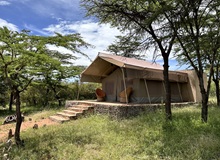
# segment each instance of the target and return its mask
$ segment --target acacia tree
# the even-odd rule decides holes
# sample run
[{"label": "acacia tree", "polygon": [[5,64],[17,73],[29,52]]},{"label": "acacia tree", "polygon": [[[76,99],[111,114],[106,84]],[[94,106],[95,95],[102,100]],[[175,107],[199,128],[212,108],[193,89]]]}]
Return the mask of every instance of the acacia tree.
[{"label": "acacia tree", "polygon": [[160,51],[163,58],[164,64],[164,73],[163,71],[166,93],[165,110],[166,114],[166,118],[170,120],[172,119],[171,104],[171,90],[169,80],[169,73],[168,75],[169,67],[169,56],[171,52],[174,42],[176,35],[176,30],[170,30],[170,24],[165,18],[164,13],[168,13],[166,14],[169,15],[170,6],[161,7],[159,1],[149,0],[135,0],[131,1],[117,0],[82,0],[82,5],[88,10],[87,15],[90,16],[92,15],[96,17],[100,20],[100,23],[110,23],[114,27],[116,27],[126,34],[127,32],[127,37],[132,37],[132,35],[141,39],[141,43],[146,50],[149,47],[155,46],[155,49]]},{"label": "acacia tree", "polygon": [[[177,39],[178,43],[181,48],[181,54],[189,63],[192,68],[196,71],[199,81],[200,90],[202,97],[202,101],[201,118],[203,122],[207,122],[208,118],[208,102],[211,79],[213,74],[213,70],[214,64],[219,47],[219,20],[215,17],[219,17],[219,13],[218,9],[220,5],[217,0],[195,0],[193,1],[177,0],[176,3],[175,9],[172,8],[173,16],[176,16],[179,21],[178,25],[171,20],[169,20],[171,24],[173,30],[177,30]],[[208,82],[208,86],[206,89],[204,85],[205,84],[204,75],[204,71],[207,64],[206,57],[209,57],[209,62],[210,68]],[[167,5],[166,3],[162,5]]]},{"label": "acacia tree", "polygon": [[219,71],[220,67],[220,54],[219,56],[220,48],[220,28],[219,24],[220,18],[220,7],[219,9],[220,4],[217,0],[217,2],[211,4],[212,10],[213,10],[209,16],[209,20],[206,23],[206,29],[208,32],[206,36],[205,35],[206,38],[203,46],[204,50],[207,54],[206,53],[206,58],[208,61],[207,65],[206,63],[206,68],[208,69],[212,69],[211,72],[213,75],[212,74],[212,79],[215,85],[217,102],[217,105],[220,106],[220,87],[219,83],[220,75]]},{"label": "acacia tree", "polygon": [[66,88],[65,87],[62,82],[68,79],[69,78],[73,78],[77,75],[80,74],[79,69],[78,67],[74,66],[64,66],[52,64],[49,65],[52,65],[47,67],[49,68],[45,68],[41,74],[42,78],[39,82],[40,82],[40,84],[44,86],[46,91],[46,94],[44,98],[44,104],[45,106],[48,105],[48,100],[49,92],[53,92],[54,97],[57,101],[60,107],[62,104],[62,99],[59,92],[62,88]]},{"label": "acacia tree", "polygon": [[134,35],[126,35],[124,36],[117,36],[117,41],[116,41],[108,47],[108,51],[109,51],[115,54],[116,55],[118,55],[126,57],[140,59],[144,59],[145,55],[146,49],[142,44],[142,40],[141,38]]},{"label": "acacia tree", "polygon": [[25,31],[17,32],[8,30],[5,26],[4,28],[0,28],[0,64],[1,72],[3,73],[3,77],[7,85],[9,86],[10,90],[13,94],[15,100],[17,120],[16,124],[15,133],[15,140],[17,144],[21,144],[20,133],[20,129],[22,122],[22,120],[20,108],[21,104],[20,97],[20,93],[26,90],[33,80],[37,78],[44,68],[41,66],[45,66],[51,63],[55,63],[60,66],[58,57],[49,56],[46,51],[48,51],[48,45],[54,45],[58,47],[61,46],[66,48],[74,52],[82,53],[79,51],[79,47],[85,46],[89,45],[83,41],[79,34],[75,34],[64,36],[57,34],[51,37],[47,37],[35,36],[29,35],[29,32]]},{"label": "acacia tree", "polygon": [[[219,26],[215,27],[210,28],[215,31],[209,32],[207,36],[205,36],[205,40],[202,47],[205,53],[203,62],[205,62],[202,64],[205,64],[204,69],[209,70],[208,78],[209,76],[208,84],[206,92],[207,92],[207,96],[209,96],[209,94],[211,86],[211,78],[215,85],[216,96],[217,102],[217,106],[220,106],[220,95],[219,86],[220,88],[219,81],[220,76],[219,74],[219,70],[220,64],[219,66],[220,59],[219,55],[220,47],[220,29]],[[217,25],[219,24],[215,24]]]},{"label": "acacia tree", "polygon": [[215,85],[216,93],[215,91],[217,100],[217,106],[219,106],[220,108],[220,86],[219,82],[220,76],[220,70],[219,72],[220,66],[220,62],[219,55],[218,55],[215,61],[213,69],[213,81]]}]

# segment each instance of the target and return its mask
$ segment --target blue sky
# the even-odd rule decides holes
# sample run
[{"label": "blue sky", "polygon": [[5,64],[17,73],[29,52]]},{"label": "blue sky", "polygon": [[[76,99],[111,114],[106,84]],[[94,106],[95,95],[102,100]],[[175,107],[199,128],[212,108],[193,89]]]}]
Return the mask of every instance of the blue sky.
[{"label": "blue sky", "polygon": [[[94,48],[83,49],[82,51],[89,56],[92,60],[96,57],[98,53],[106,50],[107,46],[114,42],[116,36],[121,34],[116,28],[112,28],[107,24],[100,24],[91,17],[85,17],[85,10],[80,7],[80,0],[4,0],[0,0],[0,27],[5,26],[12,30],[21,31],[19,30],[25,29],[30,30],[32,34],[40,35],[45,36],[50,36],[54,34],[54,32],[58,32],[62,34],[80,33],[84,40],[94,46]],[[77,65],[89,65],[91,62],[87,58],[76,55],[80,58],[74,62]],[[170,61],[171,70],[175,70],[179,69],[175,60]],[[149,52],[147,59],[151,60],[153,55]],[[158,63],[162,64],[162,60],[158,59]]]}]

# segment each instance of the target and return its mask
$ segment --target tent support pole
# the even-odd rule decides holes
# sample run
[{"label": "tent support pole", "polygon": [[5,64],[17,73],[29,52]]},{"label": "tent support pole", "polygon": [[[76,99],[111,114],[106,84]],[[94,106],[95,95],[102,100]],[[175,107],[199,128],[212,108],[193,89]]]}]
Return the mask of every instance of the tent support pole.
[{"label": "tent support pole", "polygon": [[179,92],[182,103],[183,101],[183,100],[180,88],[178,81],[177,83]]},{"label": "tent support pole", "polygon": [[144,79],[146,91],[147,91],[147,95],[149,99],[150,105],[151,103],[151,101],[149,93],[148,86],[146,80],[147,79]]},{"label": "tent support pole", "polygon": [[128,100],[126,88],[128,87],[126,87],[125,78],[124,70],[125,69],[121,68],[123,76],[123,81],[125,90],[125,94],[126,102],[128,105]]}]

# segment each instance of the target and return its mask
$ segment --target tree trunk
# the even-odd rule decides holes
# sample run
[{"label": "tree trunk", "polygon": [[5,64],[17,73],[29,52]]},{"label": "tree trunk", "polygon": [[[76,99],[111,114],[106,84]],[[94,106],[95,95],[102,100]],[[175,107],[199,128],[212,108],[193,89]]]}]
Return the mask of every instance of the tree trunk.
[{"label": "tree trunk", "polygon": [[202,97],[202,109],[201,114],[202,122],[205,122],[205,124],[208,120],[208,94],[205,89],[204,86],[203,72],[201,70],[198,74],[199,82],[200,90]]},{"label": "tree trunk", "polygon": [[55,97],[55,98],[58,102],[58,105],[61,106],[62,106],[62,102],[59,95],[57,94],[56,89],[54,86],[53,89],[52,87]]},{"label": "tree trunk", "polygon": [[165,107],[166,119],[168,120],[172,120],[171,104],[171,88],[169,80],[169,62],[168,57],[166,54],[164,57],[163,55],[164,61],[164,72],[163,70],[164,79],[166,94]]},{"label": "tree trunk", "polygon": [[202,122],[205,122],[205,124],[208,120],[208,99],[207,94],[203,93],[202,94],[202,113],[201,111]]},{"label": "tree trunk", "polygon": [[220,106],[220,93],[219,86],[220,88],[219,83],[219,81],[215,79],[213,79],[214,83],[215,83],[216,93],[217,102],[217,106]]},{"label": "tree trunk", "polygon": [[58,99],[58,102],[59,106],[62,106],[62,100],[60,99]]},{"label": "tree trunk", "polygon": [[9,107],[9,111],[12,111],[12,108],[14,97],[13,91],[11,91],[10,96]]},{"label": "tree trunk", "polygon": [[76,84],[77,95],[76,99],[79,100],[80,92],[80,84],[81,86],[80,81],[76,81],[75,85]]},{"label": "tree trunk", "polygon": [[16,124],[15,133],[14,137],[15,135],[15,140],[17,144],[21,145],[20,132],[20,130],[22,122],[22,118],[20,110],[20,103],[21,105],[20,98],[20,93],[18,90],[15,92],[15,96],[14,94],[16,101],[16,111],[17,119]]},{"label": "tree trunk", "polygon": [[220,88],[219,83],[219,67],[218,62],[217,60],[217,64],[214,70],[214,67],[212,71],[213,71],[213,81],[215,84],[215,90],[216,88],[215,92],[216,90],[215,94],[216,92],[217,106],[219,106],[220,108],[220,90],[219,86]]},{"label": "tree trunk", "polygon": [[43,104],[44,104],[44,108],[46,106],[48,106],[49,102],[49,97],[48,99],[49,94],[49,90],[50,91],[47,87],[46,92],[46,93]]}]

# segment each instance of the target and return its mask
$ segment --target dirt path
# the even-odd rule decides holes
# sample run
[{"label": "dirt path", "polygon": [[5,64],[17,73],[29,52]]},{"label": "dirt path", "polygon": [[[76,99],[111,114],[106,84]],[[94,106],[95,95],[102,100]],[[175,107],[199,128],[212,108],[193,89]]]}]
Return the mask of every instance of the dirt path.
[{"label": "dirt path", "polygon": [[[23,131],[29,128],[33,128],[34,124],[38,124],[38,126],[39,128],[44,126],[51,125],[58,125],[59,123],[53,121],[48,118],[43,118],[39,120],[35,121],[28,118],[23,122],[22,121],[21,130],[22,131]],[[14,134],[16,123],[12,123],[10,124],[0,125],[0,143],[3,142],[5,142],[7,139],[8,133],[10,128],[11,130],[12,128],[13,134]]]}]

